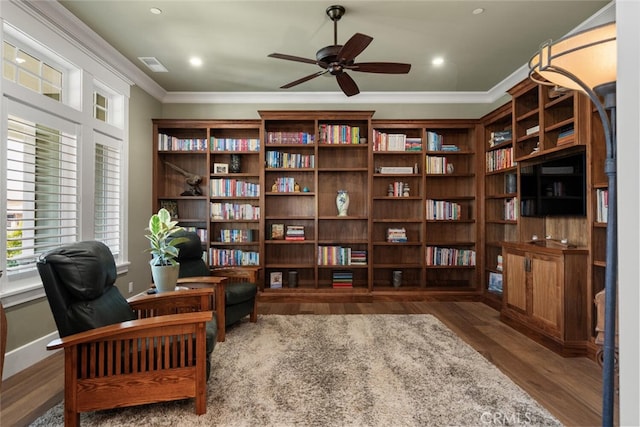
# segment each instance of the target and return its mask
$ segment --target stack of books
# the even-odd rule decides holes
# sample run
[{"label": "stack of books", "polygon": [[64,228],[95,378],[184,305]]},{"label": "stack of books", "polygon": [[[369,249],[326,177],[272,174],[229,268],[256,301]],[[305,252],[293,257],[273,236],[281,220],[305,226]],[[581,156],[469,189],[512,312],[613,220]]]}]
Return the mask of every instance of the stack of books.
[{"label": "stack of books", "polygon": [[569,126],[562,127],[559,132],[557,141],[557,145],[560,145],[570,143],[574,141],[574,126],[572,125],[567,125]]},{"label": "stack of books", "polygon": [[353,265],[366,265],[367,263],[367,251],[365,250],[360,250],[352,249],[351,251],[351,255],[350,264]]},{"label": "stack of books", "polygon": [[353,273],[350,271],[333,271],[332,278],[332,284],[333,288],[353,288]]},{"label": "stack of books", "polygon": [[407,242],[406,229],[403,227],[399,228],[388,228],[387,231],[386,236],[387,242],[397,243],[402,242]]},{"label": "stack of books", "polygon": [[305,240],[304,227],[305,226],[297,225],[287,225],[286,227],[285,240]]}]

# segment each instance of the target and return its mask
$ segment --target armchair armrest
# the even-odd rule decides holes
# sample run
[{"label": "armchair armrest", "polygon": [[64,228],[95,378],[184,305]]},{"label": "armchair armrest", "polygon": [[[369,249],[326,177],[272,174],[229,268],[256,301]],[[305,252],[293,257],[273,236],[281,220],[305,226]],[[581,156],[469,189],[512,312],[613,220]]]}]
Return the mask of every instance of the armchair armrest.
[{"label": "armchair armrest", "polygon": [[196,311],[207,311],[213,309],[212,299],[214,294],[214,290],[210,288],[201,288],[199,289],[189,289],[151,294],[142,293],[127,300],[131,308],[138,313],[139,318]]},{"label": "armchair armrest", "polygon": [[203,324],[212,319],[213,313],[210,311],[200,311],[198,312],[176,314],[138,319],[115,324],[93,329],[64,337],[53,340],[47,346],[47,350],[52,350],[90,343],[103,340],[116,339],[120,339],[124,336],[129,335],[137,337],[153,336],[142,332],[156,330],[163,331],[170,327],[202,323]]}]

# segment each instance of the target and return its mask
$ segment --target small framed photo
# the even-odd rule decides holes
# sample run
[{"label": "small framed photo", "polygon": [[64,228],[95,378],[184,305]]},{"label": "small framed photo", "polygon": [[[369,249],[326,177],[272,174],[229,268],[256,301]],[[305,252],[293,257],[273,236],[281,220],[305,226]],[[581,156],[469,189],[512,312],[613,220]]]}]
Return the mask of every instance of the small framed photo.
[{"label": "small framed photo", "polygon": [[224,163],[214,163],[214,173],[217,174],[227,174],[228,172],[228,164]]},{"label": "small framed photo", "polygon": [[284,228],[284,224],[272,224],[271,227],[271,239],[274,240],[281,240],[285,238]]},{"label": "small framed photo", "polygon": [[270,287],[275,289],[280,288],[282,288],[283,279],[283,275],[282,272],[276,271],[270,273]]}]

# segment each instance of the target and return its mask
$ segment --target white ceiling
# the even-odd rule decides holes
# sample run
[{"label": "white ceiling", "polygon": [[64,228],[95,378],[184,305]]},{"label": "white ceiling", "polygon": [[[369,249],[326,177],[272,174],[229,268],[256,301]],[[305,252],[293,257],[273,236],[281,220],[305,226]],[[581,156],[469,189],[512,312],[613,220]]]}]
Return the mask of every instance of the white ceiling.
[{"label": "white ceiling", "polygon": [[[312,0],[282,1],[207,0],[191,1],[143,0],[60,0],[61,4],[79,18],[168,92],[339,92],[335,78],[325,75],[286,90],[278,89],[282,85],[320,70],[316,65],[268,58],[268,54],[276,52],[314,59],[317,50],[333,43],[333,24],[324,11],[333,3],[346,7],[345,16],[338,22],[338,44],[343,44],[357,31],[375,38],[355,62],[384,61],[412,63],[412,69],[408,75],[390,75],[349,72],[362,92],[488,91],[526,63],[543,41],[562,37],[607,5],[609,1],[574,0],[562,1],[541,0],[463,1],[341,1],[337,3]],[[169,71],[165,73],[153,73],[138,60],[140,56],[157,58]],[[199,68],[190,67],[188,61],[193,54],[201,57],[204,64]],[[442,67],[431,66],[432,57],[442,55],[446,61]],[[157,16],[149,11],[154,6],[164,12]],[[484,13],[474,15],[472,10],[483,7]]]}]

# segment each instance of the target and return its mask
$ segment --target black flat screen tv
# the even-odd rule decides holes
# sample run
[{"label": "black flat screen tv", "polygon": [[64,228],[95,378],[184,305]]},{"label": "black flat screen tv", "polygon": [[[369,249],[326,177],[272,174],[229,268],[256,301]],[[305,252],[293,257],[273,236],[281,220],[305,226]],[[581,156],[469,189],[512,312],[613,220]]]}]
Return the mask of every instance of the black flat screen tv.
[{"label": "black flat screen tv", "polygon": [[567,216],[586,216],[586,156],[584,152],[579,153],[521,166],[520,182],[521,194],[520,208],[522,217]]}]

